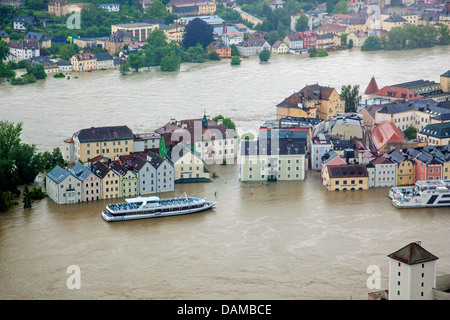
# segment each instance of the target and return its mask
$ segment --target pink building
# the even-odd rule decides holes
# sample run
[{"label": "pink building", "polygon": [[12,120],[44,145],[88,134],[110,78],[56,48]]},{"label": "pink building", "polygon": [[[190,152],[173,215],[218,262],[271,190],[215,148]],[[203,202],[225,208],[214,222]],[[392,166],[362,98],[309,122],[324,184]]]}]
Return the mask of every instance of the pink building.
[{"label": "pink building", "polygon": [[69,169],[70,173],[81,181],[81,187],[82,196],[81,194],[82,201],[90,201],[102,199],[101,191],[102,189],[101,179],[96,175],[88,168],[79,162],[71,169]]},{"label": "pink building", "polygon": [[325,168],[329,165],[337,165],[346,164],[346,160],[340,157],[337,153],[332,150],[331,150],[322,157],[322,163],[321,176],[323,179],[323,174],[325,170]]}]

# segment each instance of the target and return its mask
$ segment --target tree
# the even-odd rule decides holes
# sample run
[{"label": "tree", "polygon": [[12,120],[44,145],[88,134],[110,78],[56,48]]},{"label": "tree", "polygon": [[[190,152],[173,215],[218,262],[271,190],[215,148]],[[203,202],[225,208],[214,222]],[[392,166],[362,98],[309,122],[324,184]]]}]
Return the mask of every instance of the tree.
[{"label": "tree", "polygon": [[158,29],[154,29],[156,30],[153,30],[147,40],[148,43],[155,48],[167,46],[167,37],[164,31]]},{"label": "tree", "polygon": [[342,87],[340,96],[345,102],[345,112],[353,113],[357,112],[357,108],[361,99],[361,97],[359,94],[359,85],[356,85],[352,87],[351,85],[347,85]]},{"label": "tree", "polygon": [[0,40],[0,63],[3,63],[3,59],[4,60],[8,57],[9,53],[9,48],[6,42],[2,40]]},{"label": "tree", "polygon": [[365,41],[362,47],[361,48],[362,51],[370,51],[381,50],[382,48],[381,40],[379,37],[375,36],[369,36]]},{"label": "tree", "polygon": [[309,19],[305,14],[301,14],[301,15],[297,21],[296,24],[296,31],[301,32],[305,31],[309,29]]},{"label": "tree", "polygon": [[35,77],[35,79],[39,80],[40,79],[44,79],[47,77],[47,73],[45,71],[44,66],[40,64],[36,64],[36,65],[34,68],[29,66],[28,68],[27,66],[27,72]]},{"label": "tree", "polygon": [[25,185],[23,193],[23,200],[24,208],[31,208],[32,206],[32,200],[30,194],[29,189],[27,185]]},{"label": "tree", "polygon": [[138,52],[134,54],[130,54],[128,58],[128,62],[129,66],[137,72],[138,72],[140,68],[144,67],[144,60],[143,51],[138,51]]},{"label": "tree", "polygon": [[441,25],[438,29],[438,44],[441,45],[449,45],[450,43],[450,36],[449,27],[446,25]]},{"label": "tree", "polygon": [[15,125],[7,120],[5,121],[0,121],[0,160],[5,160],[12,159],[13,155],[20,146],[21,142],[20,136],[22,132],[22,123],[20,122]]},{"label": "tree", "polygon": [[405,136],[406,136],[408,140],[413,140],[417,138],[417,129],[414,127],[412,126],[410,126],[403,131],[403,132]]},{"label": "tree", "polygon": [[269,32],[267,36],[267,40],[270,45],[272,45],[277,41],[278,41],[280,37],[279,36],[278,32],[275,30],[273,30]]},{"label": "tree", "polygon": [[42,158],[41,154],[37,153],[36,146],[22,143],[19,148],[15,149],[13,156],[13,160],[16,168],[15,172],[17,176],[18,182],[20,184],[28,184],[33,182],[41,170],[42,166]]},{"label": "tree", "polygon": [[46,151],[42,154],[41,159],[41,170],[43,170],[47,171],[52,169],[56,166],[58,165],[61,167],[65,166],[65,161],[61,151],[59,147],[55,147],[52,152]]},{"label": "tree", "polygon": [[229,118],[226,118],[222,115],[218,115],[212,119],[213,121],[218,122],[220,120],[222,120],[225,127],[234,131],[236,131],[236,126],[234,122]]},{"label": "tree", "polygon": [[201,19],[196,18],[189,22],[189,23],[185,28],[185,32],[183,40],[183,43],[186,49],[190,47],[195,46],[199,43],[205,48],[214,40],[213,33],[213,26],[212,26]]},{"label": "tree", "polygon": [[180,67],[181,62],[179,57],[174,54],[173,54],[169,56],[165,56],[161,61],[161,71],[170,72],[177,71],[181,68]]},{"label": "tree", "polygon": [[165,16],[166,14],[166,8],[164,4],[159,0],[155,0],[150,6],[147,12],[150,16],[151,17],[156,18],[160,18]]},{"label": "tree", "polygon": [[353,41],[354,40],[350,39],[348,45],[348,49],[352,49],[354,44],[353,45]]},{"label": "tree", "polygon": [[266,62],[270,59],[270,55],[271,55],[270,51],[266,49],[262,50],[259,54],[259,58],[261,60],[259,61]]},{"label": "tree", "polygon": [[231,52],[231,56],[240,56],[240,53],[235,44],[231,44],[230,46]]},{"label": "tree", "polygon": [[233,65],[240,65],[241,63],[241,58],[238,56],[233,56],[231,59],[230,64]]},{"label": "tree", "polygon": [[323,57],[328,56],[328,53],[325,49],[321,48],[317,48],[313,47],[310,52],[310,57],[314,58],[315,57]]},{"label": "tree", "polygon": [[130,71],[130,67],[127,61],[123,61],[120,66],[120,71],[122,75],[125,75]]},{"label": "tree", "polygon": [[0,64],[0,82],[6,79],[14,79],[16,75],[16,72],[10,68],[7,64],[1,63]]}]

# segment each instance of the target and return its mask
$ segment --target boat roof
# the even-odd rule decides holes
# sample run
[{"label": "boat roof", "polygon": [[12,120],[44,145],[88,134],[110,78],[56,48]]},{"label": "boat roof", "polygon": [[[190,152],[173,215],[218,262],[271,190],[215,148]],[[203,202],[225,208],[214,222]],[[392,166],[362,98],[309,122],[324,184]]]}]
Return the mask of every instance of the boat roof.
[{"label": "boat roof", "polygon": [[127,203],[145,202],[158,201],[160,200],[160,198],[155,196],[151,196],[147,197],[141,197],[131,198],[125,199]]}]

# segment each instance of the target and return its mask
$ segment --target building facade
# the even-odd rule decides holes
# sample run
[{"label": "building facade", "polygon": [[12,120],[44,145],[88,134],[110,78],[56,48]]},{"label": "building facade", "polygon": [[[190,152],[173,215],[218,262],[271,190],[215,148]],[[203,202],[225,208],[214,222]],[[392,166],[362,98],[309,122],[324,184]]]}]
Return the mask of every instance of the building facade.
[{"label": "building facade", "polygon": [[65,140],[65,159],[68,160],[73,158],[74,162],[81,160],[82,162],[86,162],[95,157],[101,155],[113,160],[118,156],[128,154],[134,151],[134,136],[131,130],[126,126],[112,126],[110,127],[93,127],[77,131],[71,138]]},{"label": "building facade", "polygon": [[389,300],[433,300],[433,288],[436,288],[436,261],[438,258],[423,248],[420,244],[414,242],[388,255],[389,259]]},{"label": "building facade", "polygon": [[77,203],[82,201],[82,197],[81,192],[82,192],[81,181],[70,173],[69,171],[58,166],[55,166],[46,176],[46,192],[50,199],[52,199],[55,203],[60,204],[72,204]]}]

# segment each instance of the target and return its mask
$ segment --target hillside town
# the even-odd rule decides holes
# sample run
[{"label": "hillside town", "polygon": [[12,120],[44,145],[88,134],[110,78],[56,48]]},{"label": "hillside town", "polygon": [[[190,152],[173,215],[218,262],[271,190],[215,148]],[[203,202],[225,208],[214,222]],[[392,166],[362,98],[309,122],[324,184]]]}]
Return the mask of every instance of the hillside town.
[{"label": "hillside town", "polygon": [[336,89],[316,84],[306,86],[275,106],[274,118],[261,123],[256,137],[239,136],[234,128],[225,126],[223,116],[213,120],[205,113],[197,119],[172,119],[154,131],[138,133],[126,126],[96,127],[80,129],[64,141],[64,159],[68,167],[55,166],[46,176],[46,188],[49,197],[58,204],[65,204],[104,199],[110,199],[173,191],[178,183],[211,183],[215,179],[210,171],[212,165],[236,165],[241,183],[306,180],[308,171],[320,173],[324,188],[330,191],[349,190],[366,190],[370,188],[414,185],[417,181],[450,180],[450,69],[440,75],[439,82],[421,79],[379,87],[375,78],[368,79],[367,87],[360,98],[357,112],[346,112],[345,101]]},{"label": "hillside town", "polygon": [[[142,51],[153,31],[158,30],[163,31],[167,43],[182,43],[186,33],[186,27],[193,21],[199,19],[212,30],[211,41],[204,45],[205,49],[215,52],[220,59],[229,58],[237,54],[244,57],[256,56],[266,49],[272,54],[300,54],[318,50],[326,51],[353,48],[361,48],[369,37],[379,38],[387,35],[391,30],[411,26],[433,27],[437,33],[432,42],[448,44],[448,28],[450,24],[450,2],[442,0],[428,1],[403,1],[396,7],[389,1],[348,1],[345,8],[341,9],[345,14],[327,10],[327,4],[323,3],[310,10],[290,14],[290,23],[286,30],[277,32],[266,31],[264,25],[267,21],[256,17],[246,12],[234,1],[222,2],[209,1],[171,0],[164,8],[162,14],[170,14],[172,18],[170,23],[163,18],[153,18],[101,26],[109,29],[110,34],[100,34],[87,37],[78,36],[56,37],[47,36],[46,31],[55,22],[50,19],[32,15],[28,16],[15,15],[9,24],[0,25],[0,36],[2,41],[6,42],[9,52],[5,60],[17,63],[22,60],[26,60],[30,66],[43,65],[46,74],[78,72],[88,72],[118,68],[134,54]],[[120,3],[102,4],[96,7],[88,7],[92,4],[51,0],[44,12],[55,19],[68,18],[77,15],[81,17],[88,10],[100,10],[110,15],[122,12]],[[53,45],[70,44],[76,47],[78,51],[63,55],[51,54]],[[242,23],[231,23],[219,15],[224,9],[237,14]],[[140,0],[138,10],[145,12],[152,11],[154,0]],[[287,3],[279,0],[270,0],[270,11],[285,10]],[[25,3],[21,0],[15,1],[1,1],[1,5],[14,7],[18,14]]]}]

